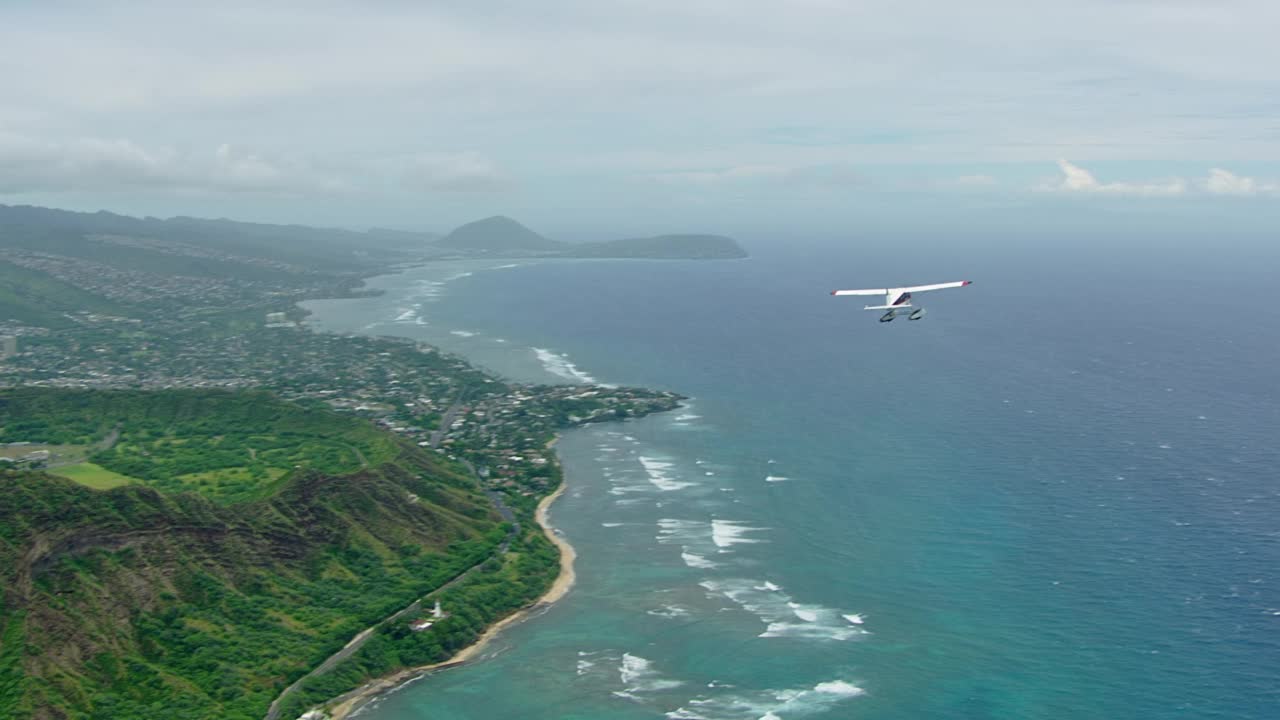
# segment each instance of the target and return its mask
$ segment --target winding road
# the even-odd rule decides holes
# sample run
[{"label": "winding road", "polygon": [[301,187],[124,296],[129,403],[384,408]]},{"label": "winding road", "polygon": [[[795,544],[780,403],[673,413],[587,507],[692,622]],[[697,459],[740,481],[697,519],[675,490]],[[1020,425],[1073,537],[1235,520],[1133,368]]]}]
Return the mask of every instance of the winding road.
[{"label": "winding road", "polygon": [[[328,673],[360,649],[381,625],[399,620],[403,617],[419,612],[424,601],[436,594],[451,587],[464,579],[486,562],[507,552],[511,542],[521,529],[511,510],[503,501],[500,494],[494,491],[484,491],[504,520],[512,523],[512,527],[493,553],[462,571],[447,582],[393,614],[381,619],[354,636],[343,648],[329,657],[316,667],[283,690],[270,706],[264,720],[279,720],[281,708],[285,700],[310,678]],[[474,473],[474,467],[467,463],[468,468]]]}]

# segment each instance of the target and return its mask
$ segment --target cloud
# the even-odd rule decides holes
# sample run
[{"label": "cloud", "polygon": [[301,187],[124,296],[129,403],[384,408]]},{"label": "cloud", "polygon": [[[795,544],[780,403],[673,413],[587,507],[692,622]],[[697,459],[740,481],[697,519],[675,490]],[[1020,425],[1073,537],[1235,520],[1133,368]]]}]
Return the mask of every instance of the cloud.
[{"label": "cloud", "polygon": [[1252,196],[1261,195],[1280,195],[1280,182],[1270,181],[1261,181],[1254,178],[1240,176],[1222,168],[1212,168],[1208,177],[1200,184],[1205,191],[1214,195]]},{"label": "cloud", "polygon": [[0,193],[17,194],[37,192],[108,191],[142,189],[175,192],[201,192],[291,194],[344,191],[348,185],[338,178],[314,171],[302,164],[267,159],[224,143],[209,152],[180,152],[171,148],[144,147],[130,140],[84,137],[67,140],[50,140],[0,132]]},{"label": "cloud", "polygon": [[781,166],[755,164],[757,165],[744,165],[715,169],[675,171],[656,173],[650,177],[660,182],[671,184],[719,185],[719,184],[748,182],[784,178],[793,171]]},{"label": "cloud", "polygon": [[[711,206],[756,191],[788,190],[773,212],[843,207],[840,191],[873,180],[880,190],[1015,195],[1035,181],[1023,173],[1057,156],[1075,160],[1041,190],[1085,196],[1263,197],[1277,194],[1262,177],[1280,177],[1277,128],[1280,46],[1274,40],[1280,7],[1274,0],[1041,2],[1032,13],[1018,0],[939,3],[934,0],[669,0],[326,3],[322,13],[300,0],[259,3],[237,0],[198,6],[123,0],[106,8],[82,2],[71,16],[54,3],[0,3],[0,192],[81,189],[104,197],[83,200],[109,206],[127,188],[157,214],[189,212],[193,203],[173,191],[220,193],[220,212],[262,211],[256,195],[275,193],[307,197],[345,187],[361,195],[360,203],[316,207],[358,224],[388,222],[436,210],[418,201],[430,192],[449,196],[443,207],[485,207],[487,194],[518,187],[554,208],[593,193],[638,203],[610,192],[622,188],[665,197],[691,187]],[[1093,176],[1095,165],[1157,168],[1133,179]],[[1178,170],[1195,161],[1204,167],[1248,169],[1260,179]],[[6,141],[5,130],[41,140]],[[1082,36],[1097,52],[1080,53]],[[1158,180],[1181,171],[1188,180]]]},{"label": "cloud", "polygon": [[687,184],[711,187],[766,183],[774,185],[799,186],[842,187],[865,186],[869,184],[868,179],[853,166],[845,164],[815,164],[790,167],[773,164],[748,164],[715,169],[660,172],[649,176],[664,184]]},{"label": "cloud", "polygon": [[1063,175],[1059,179],[1042,183],[1037,189],[1043,191],[1054,192],[1157,197],[1179,196],[1188,192],[1189,185],[1185,179],[1175,177],[1165,180],[1139,183],[1121,182],[1102,183],[1089,171],[1073,164],[1064,159],[1059,159],[1058,165]]},{"label": "cloud", "polygon": [[411,190],[424,190],[444,192],[496,192],[508,190],[515,186],[514,180],[496,166],[494,162],[476,152],[456,153],[419,153],[402,159],[405,165],[401,177],[405,187]]},{"label": "cloud", "polygon": [[1048,192],[1159,197],[1183,196],[1197,193],[1218,196],[1256,197],[1261,196],[1280,196],[1280,181],[1258,179],[1239,175],[1221,168],[1212,168],[1206,177],[1193,182],[1181,177],[1175,177],[1164,180],[1138,183],[1128,182],[1100,183],[1090,171],[1064,160],[1059,160],[1058,164],[1063,174],[1061,178],[1040,183],[1035,190]]}]

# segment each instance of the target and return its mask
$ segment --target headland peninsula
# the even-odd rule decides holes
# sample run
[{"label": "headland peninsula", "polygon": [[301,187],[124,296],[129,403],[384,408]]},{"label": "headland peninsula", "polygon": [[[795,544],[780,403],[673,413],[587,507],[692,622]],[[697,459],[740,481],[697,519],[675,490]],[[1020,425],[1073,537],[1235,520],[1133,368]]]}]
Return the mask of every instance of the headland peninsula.
[{"label": "headland peninsula", "polygon": [[[365,684],[463,658],[519,611],[554,601],[572,583],[571,552],[551,531],[544,513],[564,481],[551,441],[564,429],[670,410],[683,399],[675,393],[594,385],[534,385],[508,382],[438,349],[403,339],[315,332],[305,326],[298,300],[359,295],[362,279],[432,259],[500,256],[490,232],[478,247],[437,247],[438,236],[383,230],[356,232],[185,218],[162,220],[0,205],[0,559],[5,591],[0,597],[0,715],[16,718],[154,718],[157,712],[200,718],[316,717],[336,697],[339,716],[384,685]],[[619,258],[621,247],[641,247],[632,257],[737,257],[729,245],[686,238],[592,251]],[[517,239],[512,256],[570,257],[561,247],[523,248]]]}]

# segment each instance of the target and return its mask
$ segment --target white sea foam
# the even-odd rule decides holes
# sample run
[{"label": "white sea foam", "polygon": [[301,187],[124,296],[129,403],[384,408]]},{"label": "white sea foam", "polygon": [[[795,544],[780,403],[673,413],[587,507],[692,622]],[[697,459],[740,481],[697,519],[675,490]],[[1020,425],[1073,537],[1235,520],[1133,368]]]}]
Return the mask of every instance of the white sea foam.
[{"label": "white sea foam", "polygon": [[412,322],[417,316],[417,311],[411,308],[407,309],[398,309],[399,313],[395,319],[395,322]]},{"label": "white sea foam", "polygon": [[703,416],[691,413],[684,413],[674,417],[674,421],[679,422],[688,422],[694,420],[699,419]]},{"label": "white sea foam", "polygon": [[635,693],[645,693],[671,689],[681,686],[683,682],[676,680],[664,679],[648,659],[628,653],[624,653],[618,671],[625,690],[613,694],[639,700]]},{"label": "white sea foam", "polygon": [[577,660],[577,675],[581,676],[585,674],[596,665],[594,662],[586,660]]},{"label": "white sea foam", "polygon": [[661,544],[677,544],[681,546],[681,557],[686,565],[693,568],[710,569],[721,567],[722,564],[709,559],[709,555],[732,552],[722,548],[716,541],[712,523],[706,521],[665,518],[658,521],[658,533],[655,539]]},{"label": "white sea foam", "polygon": [[689,609],[675,605],[668,605],[661,608],[647,611],[647,614],[660,617],[668,618],[685,617],[690,614]]},{"label": "white sea foam", "polygon": [[798,603],[773,583],[736,579],[702,581],[700,585],[714,595],[723,596],[759,618],[767,627],[758,637],[787,637],[822,640],[849,640],[867,633],[850,617],[859,617],[818,605]]},{"label": "white sea foam", "polygon": [[766,482],[782,482],[790,480],[790,478],[785,476],[768,475],[764,478]]},{"label": "white sea foam", "polygon": [[430,302],[434,302],[443,292],[444,282],[438,281],[422,280],[417,283],[414,289],[414,299],[420,299]]},{"label": "white sea foam", "polygon": [[580,369],[564,355],[544,348],[533,348],[534,353],[547,372],[569,380],[586,384],[593,384],[597,382],[595,378]]},{"label": "white sea foam", "polygon": [[709,560],[700,555],[687,552],[682,552],[682,558],[687,566],[692,568],[707,569],[719,568],[719,564]]},{"label": "white sea foam", "polygon": [[692,698],[684,705],[665,714],[672,720],[779,720],[804,717],[831,711],[838,705],[865,694],[863,689],[845,680],[833,680],[818,683],[812,687],[747,691],[740,690]]},{"label": "white sea foam", "polygon": [[521,264],[511,263],[510,264],[506,264],[493,267],[492,269],[496,270],[501,269],[509,269],[521,267]]},{"label": "white sea foam", "polygon": [[685,542],[696,539],[700,530],[705,530],[707,523],[696,521],[664,518],[657,521],[659,532],[657,540],[664,543],[671,542]]},{"label": "white sea foam", "polygon": [[711,522],[712,540],[717,547],[722,549],[738,544],[746,544],[764,542],[768,541],[743,536],[748,533],[765,531],[769,528],[758,528],[749,526],[737,521],[715,519]]},{"label": "white sea foam", "polygon": [[612,488],[608,491],[608,494],[617,496],[621,496],[634,493],[649,492],[651,489],[647,486],[624,486],[620,485]]},{"label": "white sea foam", "polygon": [[860,625],[864,624],[864,616],[860,614],[846,614],[842,616],[849,622],[856,625]]},{"label": "white sea foam", "polygon": [[464,338],[468,338],[476,336],[477,334],[476,332],[463,330],[451,330],[450,334]]},{"label": "white sea foam", "polygon": [[693,486],[695,483],[677,480],[673,479],[668,473],[674,466],[673,463],[660,460],[651,457],[639,456],[639,460],[645,470],[650,482],[661,490],[666,491],[673,491]]},{"label": "white sea foam", "polygon": [[848,682],[839,680],[820,683],[814,687],[815,691],[829,694],[853,697],[865,694],[865,690]]},{"label": "white sea foam", "polygon": [[620,527],[625,523],[615,522],[601,522],[602,527],[611,528]]},{"label": "white sea foam", "polygon": [[793,602],[789,602],[788,605],[797,617],[807,622],[817,622],[819,618],[817,610],[809,608],[798,603]]}]

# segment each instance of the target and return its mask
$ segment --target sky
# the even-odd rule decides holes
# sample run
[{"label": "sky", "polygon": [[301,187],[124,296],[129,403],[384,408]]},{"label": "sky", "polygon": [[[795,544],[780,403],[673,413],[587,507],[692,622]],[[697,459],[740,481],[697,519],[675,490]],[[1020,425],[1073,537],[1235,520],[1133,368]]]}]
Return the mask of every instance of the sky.
[{"label": "sky", "polygon": [[88,3],[0,1],[0,202],[162,216],[189,215],[321,225],[442,230],[490,214],[506,214],[566,239],[662,232],[844,232],[859,228],[907,228],[1081,226],[1171,229],[1222,224],[1260,232],[1280,221],[1280,4],[1271,0],[966,0],[580,0],[327,3]]}]

